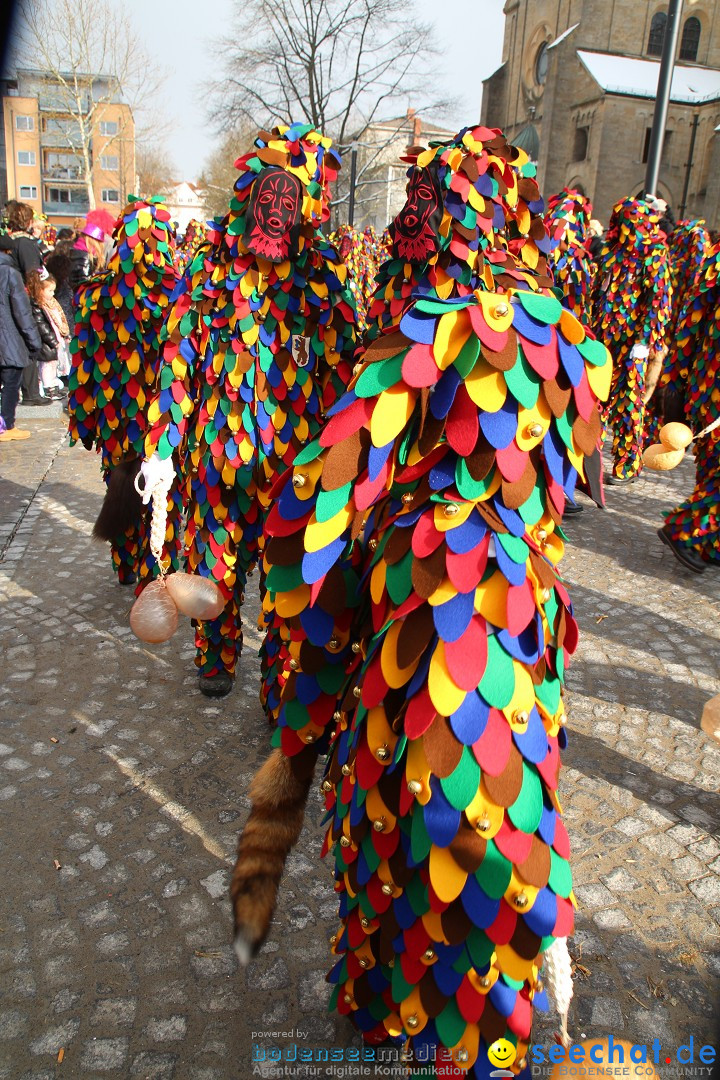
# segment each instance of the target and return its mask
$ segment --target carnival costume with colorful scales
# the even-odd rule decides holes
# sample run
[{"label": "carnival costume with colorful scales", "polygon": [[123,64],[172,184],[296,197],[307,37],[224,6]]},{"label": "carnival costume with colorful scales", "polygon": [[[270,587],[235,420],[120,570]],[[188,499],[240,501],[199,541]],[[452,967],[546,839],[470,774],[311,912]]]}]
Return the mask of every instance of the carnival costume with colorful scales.
[{"label": "carnival costume with colorful scales", "polygon": [[667,332],[671,314],[670,273],[667,246],[659,229],[659,215],[646,201],[627,198],[614,207],[604,245],[600,254],[592,294],[593,330],[610,351],[613,358],[613,377],[605,418],[606,428],[612,439],[613,475],[616,480],[627,480],[636,476],[641,467],[645,414],[645,385],[649,365],[661,363],[666,351]]},{"label": "carnival costume with colorful scales", "polygon": [[584,195],[573,189],[566,188],[548,199],[544,221],[550,237],[551,245],[548,260],[555,284],[562,289],[567,305],[577,318],[589,324],[589,295],[594,272],[594,267],[589,251],[589,224],[592,214],[592,204]]},{"label": "carnival costume with colorful scales", "polygon": [[324,782],[328,827],[326,850],[333,852],[342,926],[335,938],[332,1004],[375,1043],[391,1036],[406,1038],[418,1062],[449,1049],[462,1064],[456,1076],[486,1077],[492,1067],[485,1051],[501,1036],[517,1046],[516,1072],[524,1070],[534,1004],[543,998],[539,973],[545,949],[573,931],[573,905],[568,842],[557,794],[560,748],[565,745],[564,670],[578,639],[569,599],[555,568],[563,552],[562,512],[586,453],[593,452],[601,425],[596,401],[608,395],[610,356],[552,293],[545,260],[549,246],[533,166],[498,131],[477,127],[420,153],[409,172],[408,201],[392,226],[393,258],[383,266],[371,313],[374,338],[345,396],[331,409],[321,436],[297,456],[293,471],[276,486],[265,555],[269,618],[280,624],[291,656],[274,738],[300,777],[309,775],[319,753],[330,753]]},{"label": "carnival costume with colorful scales", "polygon": [[[228,214],[211,228],[184,275],[169,318],[158,395],[152,405],[146,453],[166,459],[188,440],[189,517],[186,538],[189,570],[213,578],[224,592],[227,608],[217,621],[196,624],[197,663],[204,677],[220,676],[220,693],[228,690],[241,644],[240,609],[247,574],[256,561],[271,484],[319,429],[322,416],[348,383],[355,342],[354,311],[346,280],[346,269],[319,229],[328,216],[329,187],[341,164],[329,140],[305,124],[260,132],[253,149],[235,163],[240,171]],[[210,684],[201,677],[201,687],[210,690]]]},{"label": "carnival costume with colorful scales", "polygon": [[[132,197],[118,219],[114,233],[115,249],[106,270],[94,276],[78,290],[75,332],[70,348],[72,355],[68,402],[70,439],[100,451],[104,480],[110,484],[115,469],[133,474],[142,459],[147,428],[147,413],[159,364],[161,330],[178,277],[173,267],[174,235],[166,206],[158,196],[146,201]],[[121,582],[131,582],[138,576],[142,581],[158,568],[149,547],[149,525],[139,499],[133,498],[132,521],[124,532],[111,541],[112,560]],[[179,546],[180,491],[177,483],[168,501],[166,552],[177,568]]]},{"label": "carnival costume with colorful scales", "polygon": [[[711,247],[700,270],[696,295],[689,299],[678,325],[677,333],[669,359],[673,370],[687,368],[688,376],[684,386],[684,402],[686,422],[696,434],[720,418],[720,240]],[[708,563],[720,565],[720,427],[694,442],[696,480],[694,490],[689,499],[665,517],[665,528],[672,540],[688,547]]]}]

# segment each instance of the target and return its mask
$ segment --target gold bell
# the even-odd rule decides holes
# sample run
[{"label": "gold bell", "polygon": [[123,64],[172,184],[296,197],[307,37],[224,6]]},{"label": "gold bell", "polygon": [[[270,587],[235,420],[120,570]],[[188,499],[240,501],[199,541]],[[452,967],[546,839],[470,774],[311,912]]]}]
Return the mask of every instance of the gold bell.
[{"label": "gold bell", "polygon": [[353,999],[351,995],[346,993],[343,1000],[345,1004],[351,1004]]},{"label": "gold bell", "polygon": [[334,947],[336,944],[338,939],[338,935],[336,934],[332,934],[329,940],[330,941],[330,945]]},{"label": "gold bell", "polygon": [[486,816],[477,820],[476,829],[480,831],[486,831],[490,829],[491,825],[491,821],[489,817]]},{"label": "gold bell", "polygon": [[513,721],[518,724],[527,724],[529,718],[529,714],[523,710],[519,710],[513,713]]},{"label": "gold bell", "polygon": [[423,786],[421,782],[417,780],[410,780],[407,785],[408,791],[412,794],[416,795],[422,792]]},{"label": "gold bell", "polygon": [[342,713],[339,711],[335,711],[333,714],[332,719],[336,721],[339,721],[342,717]]},{"label": "gold bell", "polygon": [[385,819],[381,817],[382,818],[375,819],[373,823],[373,829],[378,832],[383,832],[385,828]]},{"label": "gold bell", "polygon": [[321,790],[327,793],[333,790],[333,785],[329,780],[324,780],[321,786]]},{"label": "gold bell", "polygon": [[360,920],[361,926],[365,929],[369,928],[370,924],[370,920],[363,916]]},{"label": "gold bell", "polygon": [[342,766],[341,771],[343,775],[347,776],[351,775],[352,770],[350,765],[346,763]]},{"label": "gold bell", "polygon": [[377,758],[382,761],[388,760],[390,756],[390,751],[386,744],[381,745],[383,746],[378,747],[375,753]]},{"label": "gold bell", "polygon": [[487,976],[483,976],[480,980],[480,985],[484,988],[488,988],[491,984],[491,979]]},{"label": "gold bell", "polygon": [[334,637],[329,640],[327,645],[328,649],[333,651],[338,649],[340,645],[340,641]]},{"label": "gold bell", "polygon": [[345,848],[351,846],[351,842],[349,838],[344,835],[340,837],[340,845]]},{"label": "gold bell", "polygon": [[408,492],[402,495],[401,500],[404,505],[408,505],[412,502],[414,498],[413,494]]},{"label": "gold bell", "polygon": [[532,423],[527,427],[526,432],[528,436],[534,439],[540,438],[543,433],[543,428],[541,424],[537,423]]},{"label": "gold bell", "polygon": [[548,535],[545,529],[539,528],[537,531],[537,537],[542,543],[546,540]]},{"label": "gold bell", "polygon": [[412,1014],[407,1017],[406,1022],[406,1026],[411,1029],[416,1029],[419,1025],[419,1020],[416,1014]]},{"label": "gold bell", "polygon": [[305,484],[307,479],[305,475],[301,473],[294,473],[292,480],[292,485],[296,488],[302,488]]},{"label": "gold bell", "polygon": [[369,966],[368,964],[368,960],[363,957],[359,957],[361,958],[358,958],[358,962],[361,968],[365,969]]},{"label": "gold bell", "polygon": [[508,314],[509,309],[507,303],[501,302],[495,306],[492,313],[494,317],[501,318]]},{"label": "gold bell", "polygon": [[256,316],[257,323],[258,322],[263,324],[266,319],[266,314],[262,312],[258,312]]},{"label": "gold bell", "polygon": [[550,600],[552,593],[551,589],[546,588],[542,590],[541,596],[544,603]]},{"label": "gold bell", "polygon": [[357,699],[361,698],[362,690],[360,686],[357,686],[353,688],[353,696]]},{"label": "gold bell", "polygon": [[372,537],[369,541],[368,545],[370,549],[370,550],[374,551],[377,549],[378,543],[377,539]]},{"label": "gold bell", "polygon": [[292,658],[289,662],[289,667],[293,670],[297,670],[299,666],[298,662],[296,659]]},{"label": "gold bell", "polygon": [[528,907],[529,900],[527,896],[524,892],[520,892],[515,896],[514,901],[517,907],[522,908]]},{"label": "gold bell", "polygon": [[360,363],[356,363],[358,364],[355,364],[352,371],[353,375],[357,375],[362,369],[362,364]]},{"label": "gold bell", "polygon": [[447,503],[443,508],[443,512],[444,516],[449,518],[455,516],[459,511],[459,506],[455,503]]},{"label": "gold bell", "polygon": [[429,948],[424,951],[422,959],[428,962],[434,960],[436,955],[434,950],[431,948]]},{"label": "gold bell", "polygon": [[392,895],[394,890],[392,884],[388,883],[384,883],[381,888],[381,891],[386,895]]},{"label": "gold bell", "polygon": [[313,743],[315,740],[315,735],[311,732],[306,735],[305,734],[304,741],[307,743]]},{"label": "gold bell", "polygon": [[361,643],[356,641],[352,643],[351,647],[352,651],[356,654],[360,652],[362,647]]}]

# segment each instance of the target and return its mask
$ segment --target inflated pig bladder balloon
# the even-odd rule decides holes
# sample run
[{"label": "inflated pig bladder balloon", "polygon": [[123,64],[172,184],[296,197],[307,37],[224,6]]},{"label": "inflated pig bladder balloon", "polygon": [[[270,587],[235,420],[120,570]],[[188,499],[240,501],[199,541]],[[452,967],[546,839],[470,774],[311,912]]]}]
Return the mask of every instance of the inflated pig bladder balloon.
[{"label": "inflated pig bladder balloon", "polygon": [[172,597],[179,611],[186,615],[198,620],[208,620],[217,618],[222,612],[225,606],[225,600],[222,593],[216,584],[208,578],[182,572],[176,572],[164,579],[167,590]]},{"label": "inflated pig bladder balloon", "polygon": [[148,643],[160,643],[168,640],[178,628],[178,609],[163,580],[159,579],[148,584],[134,603],[129,616],[130,626],[136,636],[141,640]]}]

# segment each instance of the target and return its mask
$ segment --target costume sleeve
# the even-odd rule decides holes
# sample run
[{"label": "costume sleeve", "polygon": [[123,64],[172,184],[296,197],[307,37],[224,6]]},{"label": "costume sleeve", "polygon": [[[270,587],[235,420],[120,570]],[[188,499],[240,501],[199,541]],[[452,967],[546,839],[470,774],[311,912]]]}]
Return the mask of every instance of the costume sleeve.
[{"label": "costume sleeve", "polygon": [[672,315],[672,291],[669,264],[666,250],[663,248],[654,253],[647,267],[650,285],[650,298],[647,308],[643,328],[643,336],[640,340],[648,345],[653,354],[668,346],[667,335]]}]

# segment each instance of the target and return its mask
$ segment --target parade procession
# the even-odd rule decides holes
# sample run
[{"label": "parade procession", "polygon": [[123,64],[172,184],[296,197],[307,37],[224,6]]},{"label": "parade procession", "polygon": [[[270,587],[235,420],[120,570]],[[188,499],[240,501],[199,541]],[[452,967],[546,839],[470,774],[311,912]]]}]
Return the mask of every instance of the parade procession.
[{"label": "parade procession", "polygon": [[110,1077],[187,1080],[293,1077],[498,1078],[714,1075],[720,1022],[720,0],[631,3],[453,0],[442,9],[430,0],[219,0],[211,15],[178,0],[175,25],[133,0],[28,0],[3,15],[0,265],[0,568],[2,857],[0,1080]]}]

